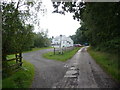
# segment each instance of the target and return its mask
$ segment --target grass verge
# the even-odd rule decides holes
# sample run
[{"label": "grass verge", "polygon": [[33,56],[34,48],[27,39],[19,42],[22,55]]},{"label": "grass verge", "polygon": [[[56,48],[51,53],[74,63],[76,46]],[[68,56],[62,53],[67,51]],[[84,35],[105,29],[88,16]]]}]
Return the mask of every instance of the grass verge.
[{"label": "grass verge", "polygon": [[[2,78],[2,88],[29,88],[32,83],[34,75],[35,70],[34,72],[34,66],[30,63],[24,60],[23,61],[23,66],[19,69],[21,70],[19,70],[8,77],[6,78]],[[28,51],[24,51],[23,53],[31,52],[39,50],[48,49],[53,47],[44,47],[42,48],[32,48],[32,50]],[[15,56],[13,53],[12,55],[8,55],[7,58],[8,59],[16,58],[15,57]],[[8,66],[9,65],[15,64],[15,61],[12,61],[8,62]]]},{"label": "grass verge", "polygon": [[109,74],[112,78],[118,82],[120,82],[120,68],[118,64],[118,56],[114,54],[115,55],[108,53],[97,51],[96,51],[90,47],[88,49],[89,54],[93,57],[93,58],[96,62],[97,63]]},{"label": "grass verge", "polygon": [[78,47],[73,50],[66,52],[65,53],[61,55],[62,54],[58,54],[54,55],[53,52],[44,53],[43,56],[45,58],[55,60],[61,61],[65,61],[73,57],[73,55],[81,48],[79,47]]},{"label": "grass verge", "polygon": [[24,60],[23,62],[23,66],[19,69],[21,70],[19,70],[16,72],[15,72],[10,76],[6,78],[3,78],[2,81],[2,88],[29,88],[31,86],[34,76],[34,66],[30,63]]}]

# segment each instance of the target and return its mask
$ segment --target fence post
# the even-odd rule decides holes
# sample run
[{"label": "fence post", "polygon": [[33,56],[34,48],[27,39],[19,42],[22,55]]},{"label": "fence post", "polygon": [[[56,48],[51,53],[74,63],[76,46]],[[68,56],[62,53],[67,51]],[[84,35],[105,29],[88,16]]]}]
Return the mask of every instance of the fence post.
[{"label": "fence post", "polygon": [[15,55],[16,59],[16,63],[18,63],[18,57],[17,52]]},{"label": "fence post", "polygon": [[55,54],[55,47],[54,49],[54,56]]},{"label": "fence post", "polygon": [[21,64],[19,65],[22,66],[22,53],[19,53],[20,61]]}]

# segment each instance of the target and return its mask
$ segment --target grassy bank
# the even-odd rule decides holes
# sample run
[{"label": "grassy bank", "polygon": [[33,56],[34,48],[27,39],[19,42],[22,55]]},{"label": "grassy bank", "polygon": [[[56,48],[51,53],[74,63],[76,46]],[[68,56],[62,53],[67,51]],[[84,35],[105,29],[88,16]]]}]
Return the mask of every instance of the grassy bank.
[{"label": "grassy bank", "polygon": [[108,53],[97,51],[96,51],[90,47],[89,46],[88,51],[92,57],[93,57],[96,62],[97,63],[109,74],[112,78],[119,82],[120,82],[120,67],[118,65],[118,60],[119,58],[117,54],[115,54],[117,55]]},{"label": "grassy bank", "polygon": [[[23,59],[23,64],[21,68],[17,72],[11,73],[11,75],[3,74],[4,75],[5,75],[5,77],[5,78],[2,78],[2,88],[29,88],[31,85],[34,77],[34,73],[35,71],[34,70],[34,66],[30,63],[24,60]],[[24,53],[31,52],[39,50],[48,49],[53,47],[44,47],[42,48],[32,48],[32,50],[26,51],[22,53]],[[7,59],[9,59],[15,58],[15,55],[11,54],[13,55],[9,55],[8,54]],[[15,64],[17,62],[15,61],[9,61],[8,64],[9,65]],[[7,75],[7,77],[6,76],[6,75]]]},{"label": "grassy bank", "polygon": [[2,88],[29,88],[31,86],[34,76],[34,66],[30,63],[24,60],[23,62],[23,66],[19,69],[21,70],[18,70],[18,71],[14,73],[10,76],[6,78],[3,78],[2,81]]},{"label": "grassy bank", "polygon": [[66,52],[65,53],[61,55],[62,54],[58,54],[54,55],[53,52],[50,52],[43,54],[43,57],[49,59],[61,61],[65,61],[73,57],[73,55],[81,48],[79,47],[78,47],[73,50]]}]

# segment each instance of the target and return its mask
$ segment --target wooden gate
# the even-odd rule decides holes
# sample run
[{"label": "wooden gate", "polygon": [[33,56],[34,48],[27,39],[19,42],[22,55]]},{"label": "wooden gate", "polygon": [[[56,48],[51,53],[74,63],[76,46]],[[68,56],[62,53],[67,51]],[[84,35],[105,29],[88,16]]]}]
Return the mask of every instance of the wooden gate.
[{"label": "wooden gate", "polygon": [[[7,65],[1,69],[3,69],[3,71],[7,69],[10,69],[15,71],[19,69],[22,65],[23,61],[22,63],[22,53],[16,53],[11,55],[15,55],[14,58],[9,58],[11,59],[8,58],[7,60],[3,61],[3,63],[7,63]],[[8,54],[7,56],[9,56]]]}]

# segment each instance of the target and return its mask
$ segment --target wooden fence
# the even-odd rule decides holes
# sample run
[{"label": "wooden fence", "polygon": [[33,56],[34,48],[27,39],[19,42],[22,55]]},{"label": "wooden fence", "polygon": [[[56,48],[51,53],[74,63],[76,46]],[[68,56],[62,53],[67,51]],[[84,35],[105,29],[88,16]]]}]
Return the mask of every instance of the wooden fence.
[{"label": "wooden fence", "polygon": [[[63,55],[65,52],[73,50],[75,47],[74,46],[72,47],[63,47],[62,50]],[[60,48],[54,48],[54,52],[53,50],[55,56],[55,54],[60,54]]]},{"label": "wooden fence", "polygon": [[3,71],[7,69],[12,69],[10,70],[16,71],[21,67],[23,62],[22,61],[22,53],[16,53],[11,55],[15,55],[14,58],[9,58],[11,59],[8,58],[7,60],[3,61],[4,64],[7,63],[7,65],[4,65],[3,69],[2,67]]}]

